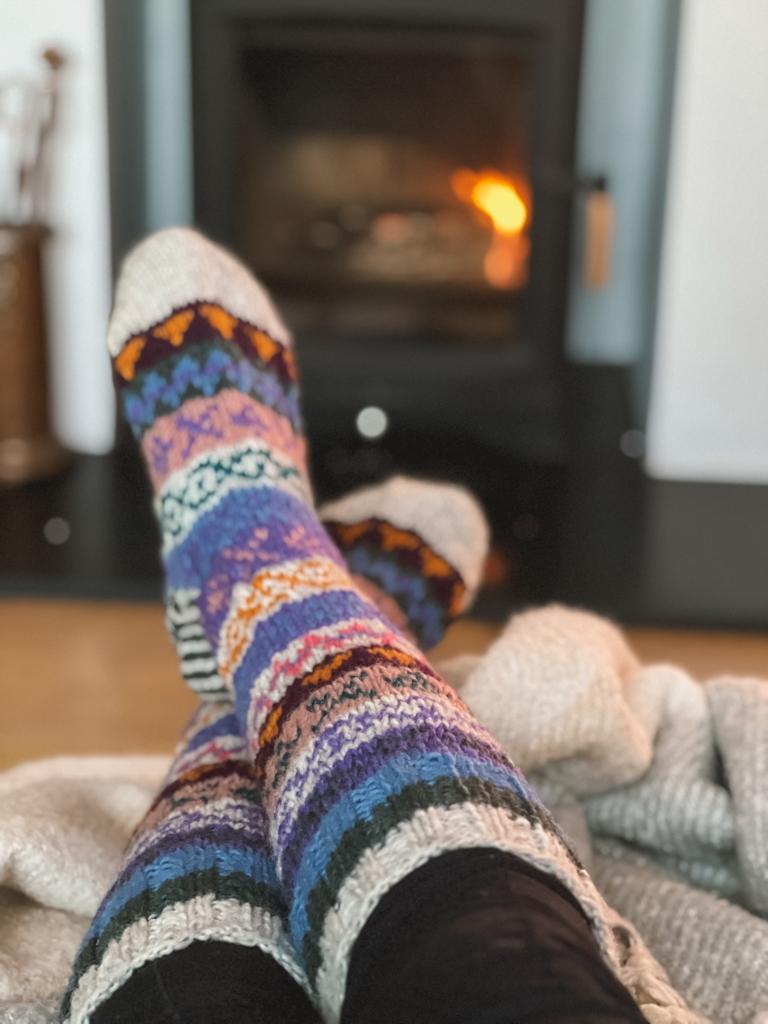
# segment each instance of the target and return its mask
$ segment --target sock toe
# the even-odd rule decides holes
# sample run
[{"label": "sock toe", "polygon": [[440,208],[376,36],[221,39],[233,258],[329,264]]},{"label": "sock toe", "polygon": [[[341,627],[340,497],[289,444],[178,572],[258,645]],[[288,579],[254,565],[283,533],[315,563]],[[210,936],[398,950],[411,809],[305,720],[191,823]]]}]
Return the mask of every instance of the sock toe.
[{"label": "sock toe", "polygon": [[[396,528],[413,532],[438,556],[459,574],[464,586],[459,605],[451,612],[458,615],[470,605],[479,586],[489,545],[489,528],[481,506],[469,491],[454,484],[421,480],[404,476],[395,476],[381,484],[360,489],[325,505],[318,514],[326,524],[355,525],[373,519],[385,522]],[[331,528],[332,535],[344,550],[344,540],[338,530]]]},{"label": "sock toe", "polygon": [[116,288],[115,302],[108,330],[108,349],[115,358],[131,338],[185,306],[207,302],[220,304],[229,313],[265,331],[283,345],[290,345],[290,334],[264,288],[241,262],[230,253],[191,228],[175,227],[157,232],[141,242],[125,258]]}]

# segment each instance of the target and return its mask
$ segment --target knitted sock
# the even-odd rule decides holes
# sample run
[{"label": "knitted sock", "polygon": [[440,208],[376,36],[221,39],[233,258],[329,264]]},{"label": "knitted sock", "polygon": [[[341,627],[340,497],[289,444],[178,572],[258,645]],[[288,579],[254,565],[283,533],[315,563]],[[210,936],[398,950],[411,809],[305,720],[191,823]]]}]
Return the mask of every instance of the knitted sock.
[{"label": "knitted sock", "polygon": [[[360,489],[319,509],[320,519],[343,556],[355,582],[388,618],[426,649],[438,644],[450,622],[470,607],[480,582],[488,545],[488,527],[480,506],[467,491],[454,485],[397,476],[379,485]],[[216,659],[202,627],[194,593],[178,591],[170,595],[166,616],[168,628],[179,655],[181,672],[187,683],[205,699],[220,699],[228,694],[218,675]]]},{"label": "knitted sock", "polygon": [[[190,1020],[222,1021],[246,1019],[264,1024],[318,1024],[318,1019],[302,987],[307,985],[287,939],[283,920],[284,908],[267,844],[263,811],[243,740],[239,738],[230,704],[204,704],[189,725],[162,790],[134,835],[121,873],[101,904],[78,954],[60,1015],[64,1021],[104,1024]],[[217,946],[207,944],[225,943],[232,949],[231,956],[216,955]],[[246,1000],[253,1012],[245,1019],[236,1013]],[[194,965],[195,988],[188,983]],[[201,993],[207,993],[207,1003],[201,1003]]]},{"label": "knitted sock", "polygon": [[[326,527],[356,571],[356,579],[383,610],[421,636],[439,640],[447,623],[470,603],[477,586],[487,546],[487,528],[481,510],[467,492],[455,486],[397,477],[379,486],[361,489],[320,511]],[[156,958],[153,948],[147,950],[151,958],[140,966],[123,962],[123,981],[115,992],[90,1015],[94,1024],[135,1020],[173,1021],[183,1011],[184,1020],[197,1012],[204,1019],[237,1019],[238,1006],[247,1006],[243,1020],[262,1019],[256,1011],[259,998],[280,1004],[283,1024],[308,1012],[307,997],[284,968],[258,948],[214,941],[183,943],[197,936],[177,932],[176,943],[182,947]],[[199,624],[170,619],[184,672],[196,686],[203,670],[215,674],[210,649]],[[234,725],[224,703],[199,712],[185,746],[198,742],[195,725],[205,729],[210,741],[217,737],[218,758],[226,747],[231,747],[231,771],[249,774],[242,762],[242,741],[225,731]],[[259,829],[259,796],[250,777],[240,781],[240,792],[249,791],[252,809],[248,843],[266,850],[266,839]],[[301,974],[285,944],[280,945],[280,960],[290,965],[292,975]],[[272,912],[283,912],[282,904],[273,888],[268,901]],[[120,877],[127,877],[135,867],[130,855]],[[183,827],[176,832],[180,848],[184,845]],[[227,993],[228,1007],[222,1006],[222,992]],[[198,841],[197,830],[187,840]]]},{"label": "knitted sock", "polygon": [[461,487],[397,476],[380,485],[364,488],[320,508],[319,518],[343,555],[353,577],[389,616],[405,626],[423,649],[429,649],[440,641],[448,625],[471,605],[480,582],[488,544],[488,528],[482,510],[474,498]]},{"label": "knitted sock", "polygon": [[[149,239],[130,256],[123,270],[110,329],[110,346],[127,419],[141,440],[155,491],[169,594],[194,610],[235,708],[262,790],[277,874],[287,903],[293,945],[327,1019],[340,1018],[351,952],[364,925],[381,900],[414,871],[444,853],[467,848],[491,848],[510,854],[509,871],[521,857],[570,890],[589,920],[606,959],[615,965],[617,954],[601,898],[522,777],[415,648],[353,583],[341,556],[313,512],[299,424],[295,375],[288,335],[261,288],[235,260],[190,231],[173,230]],[[515,970],[514,950],[502,969]]]}]

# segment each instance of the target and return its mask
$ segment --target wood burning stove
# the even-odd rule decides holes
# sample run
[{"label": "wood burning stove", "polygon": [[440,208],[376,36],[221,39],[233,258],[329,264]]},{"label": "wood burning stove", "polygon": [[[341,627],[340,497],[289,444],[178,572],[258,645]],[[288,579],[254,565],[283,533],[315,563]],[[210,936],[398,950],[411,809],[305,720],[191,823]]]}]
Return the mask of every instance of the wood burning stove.
[{"label": "wood burning stove", "polygon": [[493,37],[477,34],[468,45],[463,35],[449,32],[332,26],[288,29],[266,25],[250,31],[243,41],[242,66],[246,98],[244,122],[237,134],[238,204],[241,215],[234,225],[238,248],[283,295],[288,315],[299,332],[355,336],[359,344],[384,336],[505,342],[518,334],[517,301],[527,277],[530,188],[528,104],[529,64],[525,53]]},{"label": "wood burning stove", "polygon": [[235,249],[270,286],[297,337],[316,484],[322,496],[398,470],[456,478],[479,491],[494,517],[505,514],[498,481],[516,460],[554,465],[562,458],[563,335],[583,4],[567,0],[219,0],[192,0],[196,219],[203,229]]}]

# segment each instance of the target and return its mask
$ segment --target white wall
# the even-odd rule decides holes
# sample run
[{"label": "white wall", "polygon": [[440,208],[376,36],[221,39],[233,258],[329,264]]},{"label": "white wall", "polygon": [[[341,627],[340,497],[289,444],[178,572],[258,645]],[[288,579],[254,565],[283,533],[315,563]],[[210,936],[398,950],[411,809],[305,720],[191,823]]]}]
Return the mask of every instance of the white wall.
[{"label": "white wall", "polygon": [[39,68],[39,55],[48,44],[60,48],[69,62],[62,76],[63,95],[53,154],[53,185],[50,223],[54,231],[47,258],[48,314],[53,383],[54,425],[64,443],[77,450],[99,453],[110,449],[114,431],[114,402],[104,341],[111,289],[104,40],[102,0],[0,0],[0,77]]},{"label": "white wall", "polygon": [[764,0],[687,0],[683,11],[661,273],[646,466],[653,475],[670,478],[768,482],[768,172],[768,3]]}]

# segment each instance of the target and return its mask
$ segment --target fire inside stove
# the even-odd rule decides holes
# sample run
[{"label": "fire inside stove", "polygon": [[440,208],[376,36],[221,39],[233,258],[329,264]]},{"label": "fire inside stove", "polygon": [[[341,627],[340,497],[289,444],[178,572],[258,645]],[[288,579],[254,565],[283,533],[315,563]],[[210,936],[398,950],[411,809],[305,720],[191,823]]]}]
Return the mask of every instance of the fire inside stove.
[{"label": "fire inside stove", "polygon": [[434,209],[381,210],[354,205],[341,207],[332,217],[314,222],[309,227],[308,244],[345,263],[348,276],[363,276],[370,280],[424,282],[478,286],[484,282],[496,289],[518,289],[526,284],[530,243],[526,230],[529,222],[530,197],[527,203],[522,194],[525,189],[498,171],[489,168],[477,173],[467,168],[459,168],[450,176],[451,188],[463,207],[446,206]]},{"label": "fire inside stove", "polygon": [[527,279],[527,268],[530,245],[525,230],[529,220],[530,198],[526,201],[515,182],[492,169],[485,169],[480,174],[462,167],[453,173],[452,180],[453,190],[459,198],[486,219],[491,231],[491,240],[483,260],[483,271],[488,284],[498,289],[522,287]]},{"label": "fire inside stove", "polygon": [[401,35],[390,50],[386,35],[376,34],[376,49],[366,50],[366,34],[336,32],[327,37],[309,32],[302,48],[292,34],[288,50],[278,32],[272,44],[248,51],[245,72],[252,85],[252,104],[240,142],[245,194],[240,198],[240,247],[279,295],[296,327],[356,333],[475,337],[480,341],[514,337],[518,327],[520,295],[528,284],[533,210],[529,173],[530,68],[523,55],[490,39],[467,46],[458,37],[421,39],[404,49]]}]

